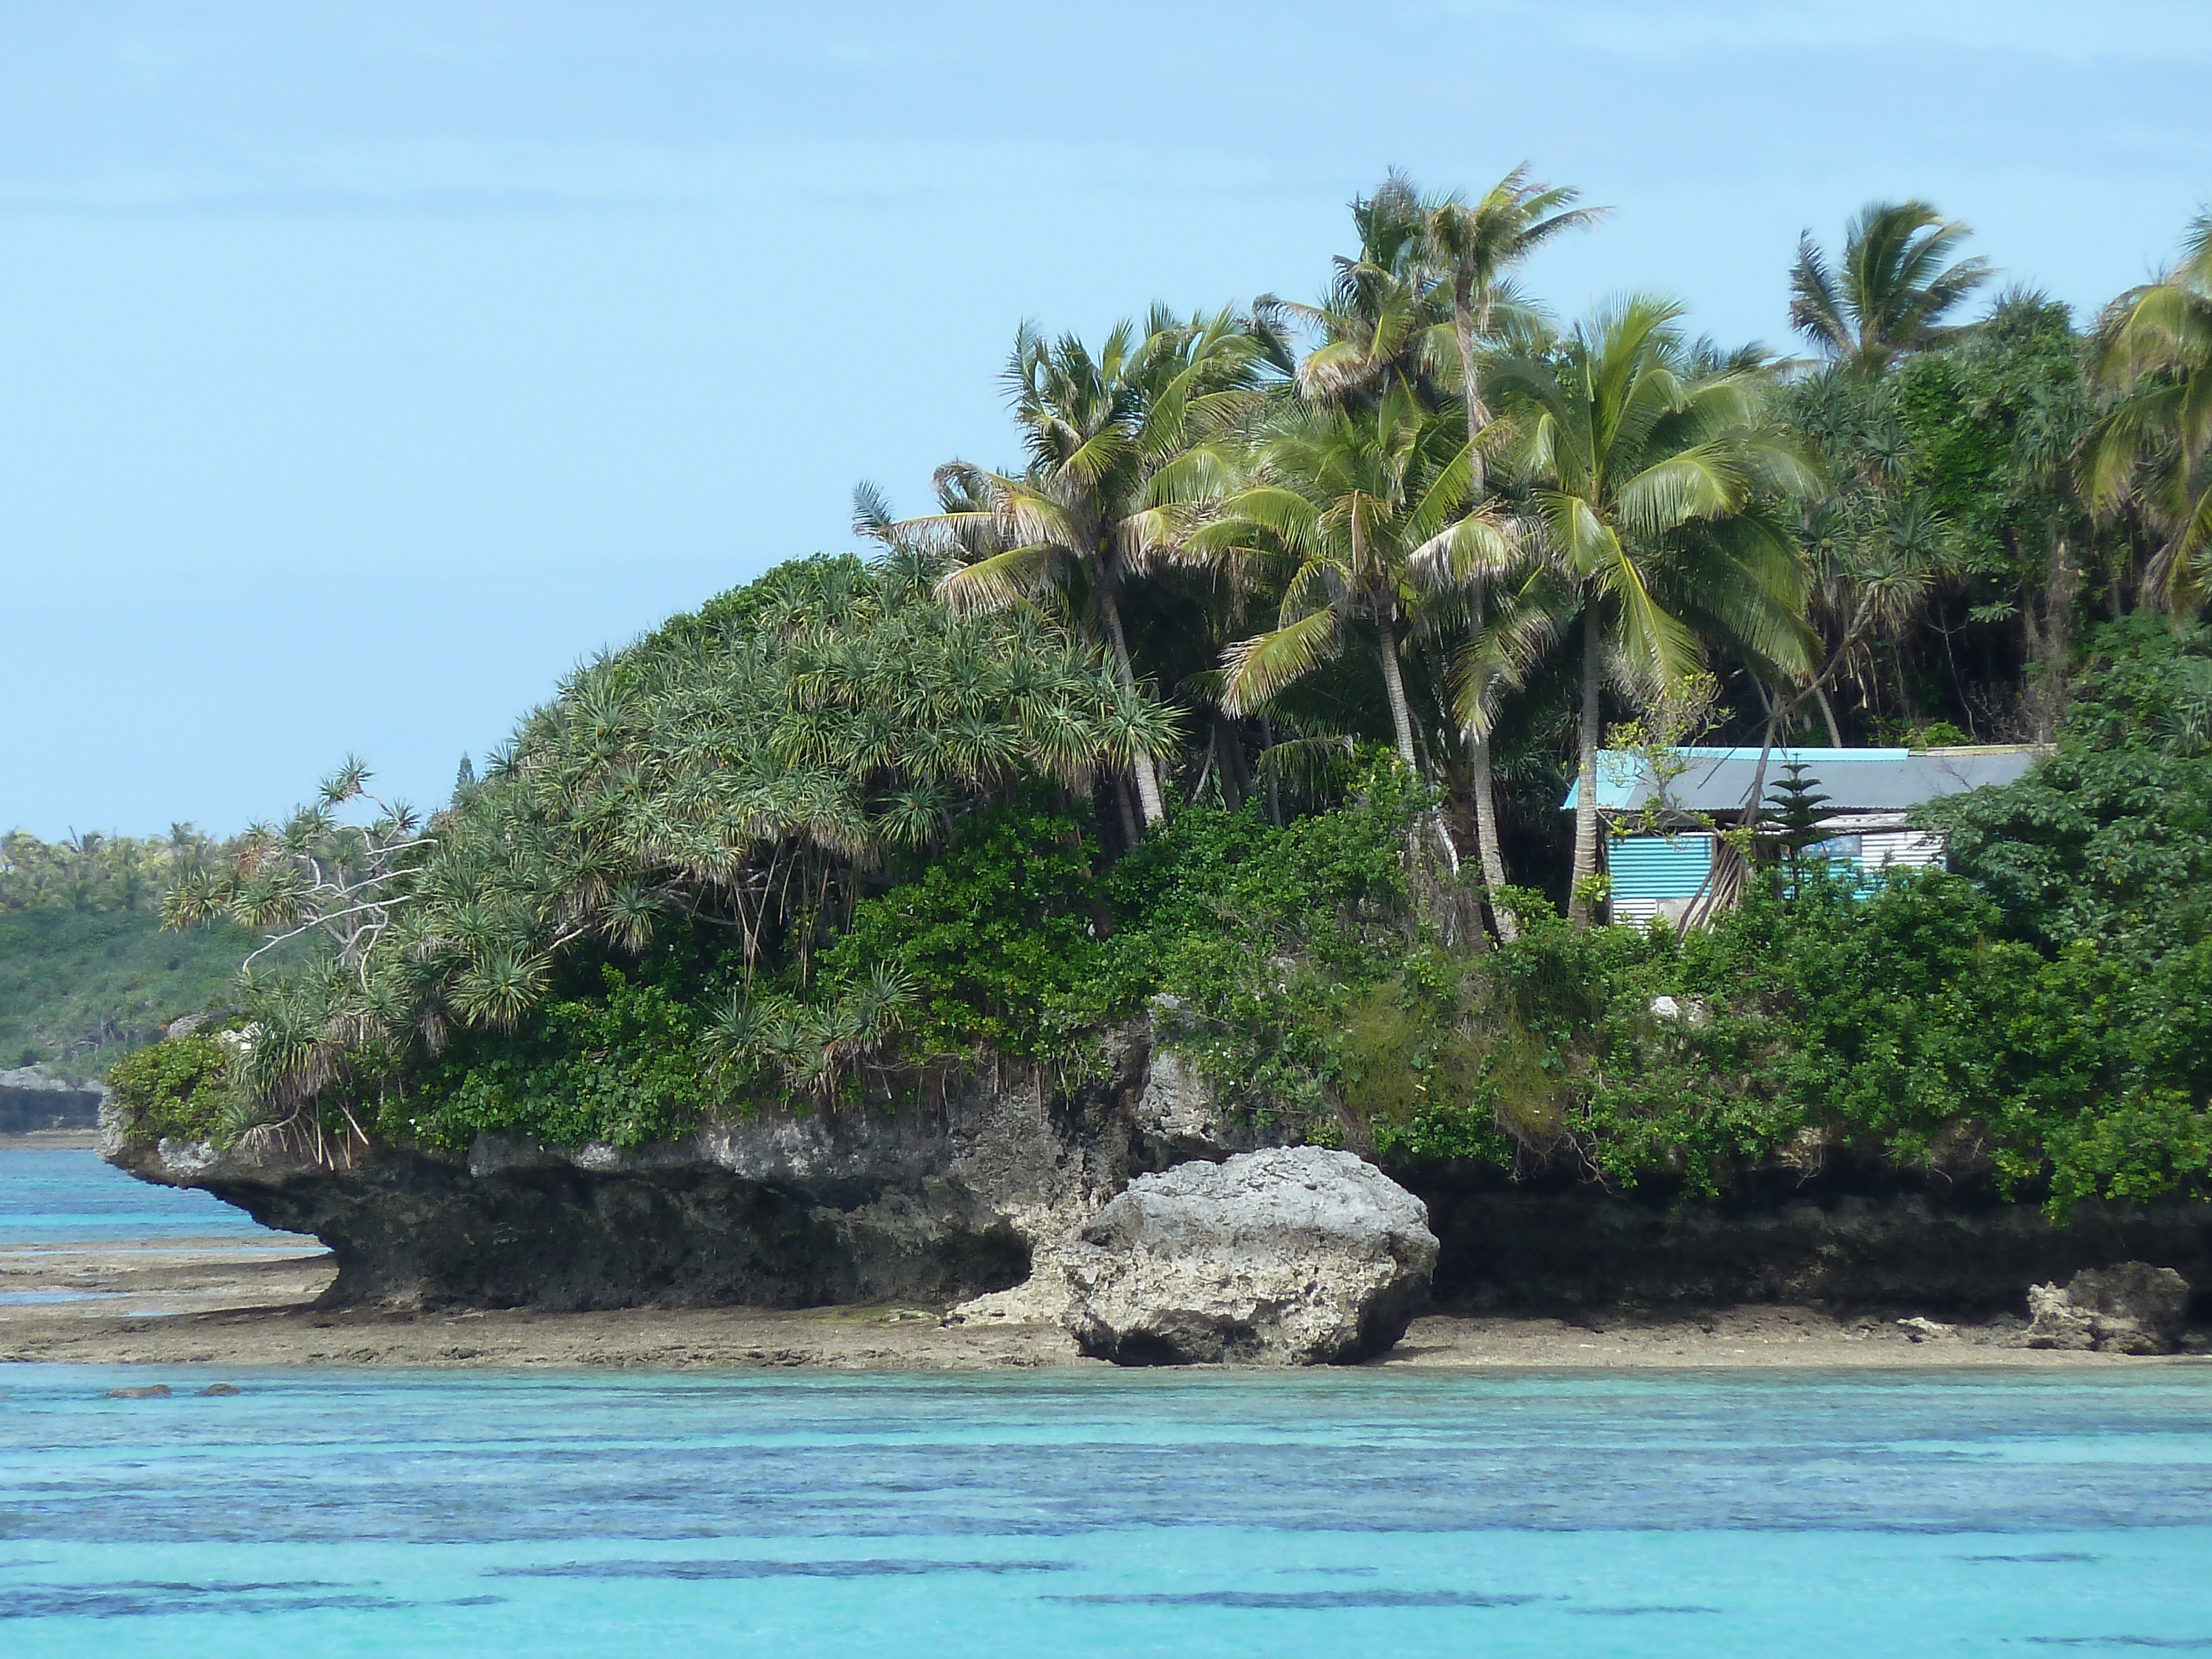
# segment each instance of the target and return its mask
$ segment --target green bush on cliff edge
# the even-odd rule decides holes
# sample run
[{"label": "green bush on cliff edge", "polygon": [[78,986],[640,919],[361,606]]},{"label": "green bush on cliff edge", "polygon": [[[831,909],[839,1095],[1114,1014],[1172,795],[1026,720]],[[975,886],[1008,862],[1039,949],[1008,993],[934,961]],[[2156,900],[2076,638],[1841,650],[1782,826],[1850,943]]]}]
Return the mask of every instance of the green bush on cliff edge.
[{"label": "green bush on cliff edge", "polygon": [[166,1138],[190,1141],[225,1140],[234,1123],[238,1097],[233,1080],[232,1049],[213,1035],[195,1033],[137,1050],[112,1066],[107,1078],[131,1136],[153,1142]]}]

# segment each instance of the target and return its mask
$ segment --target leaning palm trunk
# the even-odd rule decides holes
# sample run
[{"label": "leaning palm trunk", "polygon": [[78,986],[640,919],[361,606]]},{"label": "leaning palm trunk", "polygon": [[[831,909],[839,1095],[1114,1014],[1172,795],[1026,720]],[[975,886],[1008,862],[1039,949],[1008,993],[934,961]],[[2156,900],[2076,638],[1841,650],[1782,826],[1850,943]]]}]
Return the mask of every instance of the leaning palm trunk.
[{"label": "leaning palm trunk", "polygon": [[1597,871],[1599,817],[1597,800],[1597,756],[1600,737],[1601,623],[1595,596],[1586,601],[1582,677],[1577,807],[1569,917],[1577,928],[1587,927],[1591,921],[1588,884]]},{"label": "leaning palm trunk", "polygon": [[1395,633],[1386,610],[1378,605],[1376,617],[1379,635],[1381,666],[1393,725],[1396,749],[1408,772],[1417,776],[1420,775],[1411,722],[1409,706],[1404,689]]},{"label": "leaning palm trunk", "polygon": [[[1511,910],[1496,903],[1495,896],[1507,884],[1498,829],[1490,743],[1487,735],[1468,732],[1471,785],[1479,853],[1486,884],[1492,896],[1492,914],[1500,939],[1510,944],[1518,938],[1517,918]],[[1472,271],[1463,268],[1455,286],[1454,331],[1462,372],[1462,398],[1466,413],[1470,468],[1480,469],[1483,465],[1479,442],[1487,422],[1487,411],[1481,399],[1472,308]]]},{"label": "leaning palm trunk", "polygon": [[[1376,606],[1376,617],[1380,639],[1380,655],[1385,688],[1392,717],[1396,749],[1410,776],[1426,781],[1418,760],[1408,702],[1405,692],[1395,636],[1386,602]],[[1424,813],[1415,837],[1417,846],[1422,830],[1433,836],[1449,875],[1456,880],[1461,865],[1455,845],[1439,811],[1432,807]]]},{"label": "leaning palm trunk", "polygon": [[[1106,626],[1119,679],[1124,690],[1134,693],[1136,687],[1131,658],[1117,605],[1109,587],[1102,581],[1095,589],[1100,614]],[[1147,830],[1164,820],[1165,811],[1160,787],[1149,756],[1139,752],[1132,757],[1131,767],[1139,798],[1144,826]]]},{"label": "leaning palm trunk", "polygon": [[1470,787],[1473,794],[1479,855],[1486,884],[1492,896],[1492,914],[1500,939],[1510,944],[1518,938],[1517,918],[1512,910],[1498,902],[1495,896],[1507,884],[1496,815],[1490,740],[1486,735],[1470,738],[1468,748]]}]

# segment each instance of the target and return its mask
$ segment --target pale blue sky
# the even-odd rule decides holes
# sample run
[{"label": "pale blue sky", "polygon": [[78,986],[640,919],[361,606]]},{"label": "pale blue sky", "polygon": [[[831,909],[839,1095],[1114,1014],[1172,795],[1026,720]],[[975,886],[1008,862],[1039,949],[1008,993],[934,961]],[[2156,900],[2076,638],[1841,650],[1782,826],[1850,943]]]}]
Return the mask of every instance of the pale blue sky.
[{"label": "pale blue sky", "polygon": [[940,460],[1012,457],[994,376],[1019,319],[1091,332],[1158,297],[1185,308],[1316,290],[1348,235],[1344,203],[1395,164],[1425,186],[1485,185],[1520,160],[1619,211],[1534,267],[1533,285],[1565,313],[1628,286],[1678,292],[1702,331],[1783,343],[1785,271],[1802,227],[1828,238],[1868,198],[1919,193],[1976,225],[1975,252],[2082,309],[2153,271],[2212,188],[2212,9],[2197,0],[1565,0],[1412,4],[848,5],[13,3],[0,57],[0,827],[155,831],[183,817],[222,831],[289,808],[348,750],[420,803],[441,800],[464,750],[482,755],[574,660],[788,556],[845,547],[850,486],[866,476],[916,509]]}]

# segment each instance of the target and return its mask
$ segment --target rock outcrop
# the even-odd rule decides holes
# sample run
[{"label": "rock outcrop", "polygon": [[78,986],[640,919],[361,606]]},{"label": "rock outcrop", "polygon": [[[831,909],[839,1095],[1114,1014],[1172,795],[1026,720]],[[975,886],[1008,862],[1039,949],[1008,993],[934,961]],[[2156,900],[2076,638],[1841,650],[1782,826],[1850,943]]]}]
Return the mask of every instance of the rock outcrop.
[{"label": "rock outcrop", "polygon": [[1351,1362],[1382,1352],[1396,1341],[1427,1295],[1438,1249],[1423,1204],[1376,1168],[1346,1152],[1301,1146],[1263,1151],[1138,1176],[1062,1249],[1060,1265],[1072,1294],[1065,1322],[1084,1352],[1127,1364],[1206,1363],[1287,1365]]},{"label": "rock outcrop", "polygon": [[784,1307],[903,1300],[968,1304],[973,1316],[1053,1324],[1066,1303],[1054,1253],[1138,1171],[1164,1167],[1205,1144],[1199,1124],[1152,1122],[1145,1111],[1164,1061],[1138,1030],[1115,1034],[1104,1079],[1064,1099],[1044,1095],[1032,1077],[981,1073],[927,1103],[841,1105],[799,1115],[781,1109],[710,1123],[683,1142],[627,1151],[600,1144],[560,1149],[494,1135],[479,1136],[465,1161],[385,1146],[331,1166],[260,1131],[237,1146],[131,1139],[116,1111],[105,1115],[103,1155],[147,1181],[206,1189],[276,1228],[315,1235],[331,1249],[339,1270],[325,1303],[592,1309],[635,1305]]},{"label": "rock outcrop", "polygon": [[2028,1348],[2151,1354],[2172,1352],[2185,1327],[2190,1299],[2190,1285],[2173,1269],[2130,1261],[2106,1269],[2081,1272],[2063,1289],[2055,1283],[2033,1285],[2027,1292],[2031,1322],[2020,1341]]},{"label": "rock outcrop", "polygon": [[[953,1319],[1056,1325],[1069,1309],[1066,1249],[1135,1176],[1197,1159],[1218,1160],[1288,1138],[1222,1110],[1189,1063],[1156,1039],[1170,1030],[1173,1010],[1108,1036],[1105,1075],[1067,1097],[1041,1091],[1030,1073],[981,1072],[923,1103],[830,1106],[807,1115],[769,1106],[662,1146],[554,1148],[484,1136],[461,1158],[385,1146],[331,1167],[258,1131],[237,1147],[131,1139],[114,1109],[103,1113],[106,1156],[145,1180],[208,1190],[271,1225],[321,1237],[340,1267],[330,1301],[407,1306],[800,1305],[894,1299],[956,1304]],[[1498,1171],[1389,1167],[1424,1202],[1438,1240],[1434,1296],[1443,1304],[1532,1310],[1779,1302],[1964,1316],[2017,1310],[2021,1286],[2131,1261],[2161,1261],[2193,1282],[2212,1285],[2212,1206],[2179,1199],[2134,1206],[2081,1200],[2062,1227],[2035,1206],[1954,1188],[1869,1182],[1856,1188],[1834,1166],[1819,1178],[1740,1191],[1724,1204],[1681,1202],[1664,1193],[1613,1194],[1565,1177],[1511,1180]]]},{"label": "rock outcrop", "polygon": [[105,1084],[92,1080],[75,1080],[52,1076],[40,1065],[0,1070],[0,1133],[19,1133],[58,1128],[92,1128],[109,1093]]}]

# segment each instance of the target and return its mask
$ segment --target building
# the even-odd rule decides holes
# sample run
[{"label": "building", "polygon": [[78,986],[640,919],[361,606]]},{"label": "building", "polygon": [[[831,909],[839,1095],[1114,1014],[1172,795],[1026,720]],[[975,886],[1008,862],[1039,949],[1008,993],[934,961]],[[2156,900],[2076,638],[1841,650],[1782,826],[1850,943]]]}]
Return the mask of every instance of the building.
[{"label": "building", "polygon": [[[1830,837],[1814,851],[1868,872],[1939,864],[1945,852],[1942,836],[1910,827],[1909,809],[1929,800],[2019,780],[2044,750],[2028,744],[1929,750],[1778,748],[1768,751],[1761,784],[1759,747],[1686,747],[1650,755],[1638,750],[1601,750],[1597,765],[1598,805],[1605,828],[1601,855],[1611,880],[1611,915],[1614,921],[1685,921],[1698,901],[1713,903],[1717,848],[1724,866],[1732,855],[1718,847],[1716,830],[1743,823],[1757,791],[1769,803],[1760,816],[1771,822],[1774,787],[1791,763],[1802,763],[1808,783],[1829,798],[1820,811]],[[1571,787],[1562,810],[1576,810],[1579,786]]]}]

